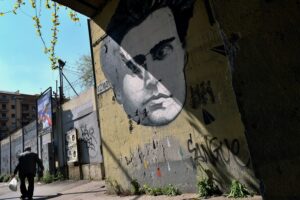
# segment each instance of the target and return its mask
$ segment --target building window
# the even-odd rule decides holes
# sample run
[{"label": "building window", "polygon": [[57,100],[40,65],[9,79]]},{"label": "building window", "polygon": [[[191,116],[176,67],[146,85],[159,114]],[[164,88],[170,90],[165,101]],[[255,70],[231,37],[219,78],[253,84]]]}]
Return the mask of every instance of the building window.
[{"label": "building window", "polygon": [[22,110],[24,111],[28,111],[29,109],[29,105],[27,104],[22,104]]},{"label": "building window", "polygon": [[11,108],[14,109],[15,109],[15,105],[11,105]]},{"label": "building window", "polygon": [[15,114],[11,114],[11,117],[14,118],[15,118]]},{"label": "building window", "polygon": [[32,106],[32,111],[36,111],[36,106]]},{"label": "building window", "polygon": [[29,114],[27,113],[23,113],[22,115],[22,119],[28,119],[29,118]]},{"label": "building window", "polygon": [[6,109],[6,104],[2,104],[2,109]]},{"label": "building window", "polygon": [[2,126],[6,126],[6,122],[2,122],[1,125]]},{"label": "building window", "polygon": [[6,117],[6,113],[2,113],[2,117]]}]

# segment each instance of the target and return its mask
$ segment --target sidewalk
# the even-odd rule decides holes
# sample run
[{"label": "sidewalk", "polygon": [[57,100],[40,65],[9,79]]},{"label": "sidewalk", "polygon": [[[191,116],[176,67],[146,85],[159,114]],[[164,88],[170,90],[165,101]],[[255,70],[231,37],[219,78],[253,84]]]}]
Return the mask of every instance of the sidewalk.
[{"label": "sidewalk", "polygon": [[[105,186],[104,181],[93,181],[81,180],[79,181],[69,180],[47,184],[35,184],[35,188],[34,197],[35,200],[46,200],[48,199],[55,200],[112,200],[116,199],[129,200],[159,200],[194,200],[197,198],[197,194],[183,194],[179,196],[172,197],[166,196],[149,196],[145,195],[139,196],[122,196],[110,195],[106,194],[106,190]],[[20,196],[19,187],[17,192],[13,192],[8,189],[7,183],[0,183],[0,200],[18,200]],[[263,199],[259,196],[248,198],[243,198],[243,200],[261,200]],[[209,198],[209,200],[229,200],[225,197],[215,197],[213,198]]]}]

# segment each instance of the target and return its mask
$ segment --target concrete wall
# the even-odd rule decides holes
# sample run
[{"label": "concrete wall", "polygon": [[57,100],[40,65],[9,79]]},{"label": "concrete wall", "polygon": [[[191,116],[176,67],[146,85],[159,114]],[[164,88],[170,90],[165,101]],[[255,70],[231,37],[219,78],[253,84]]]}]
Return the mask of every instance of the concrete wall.
[{"label": "concrete wall", "polygon": [[[112,18],[116,11],[119,3],[124,1],[110,1],[99,15],[90,23],[97,87],[98,111],[100,116],[101,136],[106,177],[119,183],[125,191],[130,188],[130,180],[137,179],[140,184],[146,183],[156,187],[171,183],[176,185],[183,191],[195,191],[197,181],[205,177],[212,179],[225,192],[233,179],[239,180],[253,190],[257,190],[258,183],[254,175],[243,126],[232,86],[231,71],[225,51],[221,33],[217,24],[212,22],[211,13],[204,1],[196,1],[190,10],[181,16],[171,12],[167,9],[161,9],[154,13],[145,15],[138,28],[127,32],[123,39],[120,35],[128,25],[125,17],[121,18],[124,23],[118,24],[118,17]],[[177,38],[182,27],[175,27],[174,18],[180,18],[190,17],[187,32],[184,36],[186,41],[185,45]],[[165,96],[167,100],[151,100],[153,104],[143,107],[141,101],[148,96],[155,99],[155,93]],[[144,10],[136,5],[135,11]],[[157,68],[149,65],[156,62]],[[138,16],[130,12],[133,18]],[[146,42],[152,41],[151,45]]]},{"label": "concrete wall", "polygon": [[300,92],[299,69],[300,62],[299,57],[300,13],[299,15],[300,4],[298,0],[284,1],[275,0],[249,1],[224,1],[212,0],[216,18],[224,35],[231,58],[233,85],[243,122],[246,128],[246,134],[257,177],[261,180],[262,189],[265,199],[280,200],[300,198],[299,182],[300,168],[300,151],[299,147],[300,137],[299,133],[300,127],[299,121],[300,115],[299,108]]},{"label": "concrete wall", "polygon": [[13,171],[18,163],[18,155],[23,152],[23,144],[22,133],[22,129],[19,129],[19,130],[12,134],[11,137],[11,167],[12,171]]},{"label": "concrete wall", "polygon": [[24,136],[24,147],[29,147],[30,145],[32,152],[37,152],[37,137],[36,128],[37,130],[36,125],[36,121],[34,121],[32,122],[23,128]]},{"label": "concrete wall", "polygon": [[10,139],[8,138],[4,138],[6,139],[1,140],[1,174],[10,174]]},{"label": "concrete wall", "polygon": [[37,138],[36,125],[36,121],[33,121],[26,126],[21,129],[18,130],[11,134],[10,137],[7,137],[2,140],[1,141],[1,161],[0,165],[1,169],[1,174],[8,174],[13,173],[14,170],[18,162],[18,153],[19,155],[23,151],[24,147],[28,147],[29,145],[32,149],[32,152],[37,152],[37,143],[36,136]]},{"label": "concrete wall", "polygon": [[[63,106],[63,119],[64,135],[68,131],[74,128],[77,130],[78,136],[79,153],[80,165],[84,164],[88,164],[88,169],[92,168],[93,164],[99,166],[102,161],[102,154],[100,150],[100,146],[101,144],[99,127],[97,119],[96,106],[95,101],[94,88],[92,88],[87,91],[78,97],[67,102]],[[103,174],[97,173],[95,177],[90,176],[93,170],[85,170],[79,169],[83,166],[74,165],[69,165],[69,174],[71,178],[78,179],[82,178],[91,179],[102,179]]]}]

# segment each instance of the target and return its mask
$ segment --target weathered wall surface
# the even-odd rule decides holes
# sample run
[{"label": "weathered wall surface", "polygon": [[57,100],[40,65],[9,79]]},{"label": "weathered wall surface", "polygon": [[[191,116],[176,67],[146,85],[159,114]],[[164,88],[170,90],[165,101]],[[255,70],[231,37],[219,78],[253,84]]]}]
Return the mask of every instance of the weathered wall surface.
[{"label": "weathered wall surface", "polygon": [[32,122],[23,128],[24,140],[24,148],[29,147],[31,147],[32,152],[37,152],[37,134],[36,121],[34,121]]},{"label": "weathered wall surface", "polygon": [[[88,169],[92,168],[93,164],[98,164],[102,163],[102,154],[100,150],[100,146],[101,144],[99,127],[97,119],[96,107],[95,103],[94,88],[91,88],[86,92],[82,94],[78,97],[67,102],[63,105],[63,119],[64,135],[71,129],[76,128],[78,135],[78,139],[80,159],[80,164],[88,164],[92,165]],[[79,179],[81,175],[84,178],[90,177],[90,170],[79,170],[79,166],[75,166],[76,169],[70,169],[70,176]],[[98,177],[93,177],[93,179],[102,179],[102,174],[98,173]],[[80,172],[85,173],[80,175]]]},{"label": "weathered wall surface", "polygon": [[23,152],[23,148],[22,133],[22,129],[19,129],[19,130],[11,135],[11,169],[14,170],[18,162],[18,155]]},{"label": "weathered wall surface", "polygon": [[299,107],[300,93],[299,69],[300,63],[299,56],[300,14],[300,4],[299,0],[283,1],[276,0],[252,1],[225,1],[213,0],[216,18],[227,41],[231,56],[233,58],[232,67],[233,84],[238,104],[246,130],[246,134],[256,173],[261,181],[263,193],[266,199],[300,199],[299,183],[300,165],[299,155],[300,129],[300,111]]},{"label": "weathered wall surface", "polygon": [[10,142],[9,138],[4,138],[6,139],[1,140],[1,174],[10,174]]},{"label": "weathered wall surface", "polygon": [[[206,3],[197,0],[190,10],[181,16],[165,8],[146,15],[138,24],[138,28],[125,31],[120,29],[127,27],[130,20],[123,20],[124,24],[118,24],[118,16],[113,19],[111,15],[116,15],[119,1],[110,1],[99,15],[90,23],[96,75],[98,90],[98,100],[104,161],[107,179],[115,180],[125,189],[129,188],[130,180],[137,179],[140,184],[146,183],[156,187],[171,183],[177,185],[182,191],[195,191],[197,181],[205,177],[213,179],[221,189],[226,190],[233,179],[239,180],[255,191],[258,187],[253,171],[243,126],[231,83],[232,79],[219,28],[209,17]],[[184,32],[183,27],[175,26],[174,21],[185,17],[189,18],[188,29]],[[107,87],[107,79],[114,89]],[[111,34],[105,39],[105,32]],[[129,12],[135,18],[134,12]],[[186,44],[180,38],[185,38]],[[118,73],[116,77],[111,76]],[[124,37],[120,36],[124,32]]]},{"label": "weathered wall surface", "polygon": [[[36,121],[33,121],[33,122],[11,134],[11,136],[1,140],[1,174],[9,174],[13,172],[18,162],[18,155],[22,152],[23,152],[24,147],[31,147],[33,152],[37,153],[37,141],[36,139],[37,135],[36,125]],[[44,161],[44,164],[47,163],[50,161]],[[23,144],[24,141],[24,146]]]},{"label": "weathered wall surface", "polygon": [[39,144],[41,148],[40,149],[41,152],[40,155],[42,161],[45,169],[45,171],[50,171],[52,172],[54,166],[53,159],[53,150],[51,140],[51,133],[46,133],[48,134],[45,134],[40,137],[40,142]]}]

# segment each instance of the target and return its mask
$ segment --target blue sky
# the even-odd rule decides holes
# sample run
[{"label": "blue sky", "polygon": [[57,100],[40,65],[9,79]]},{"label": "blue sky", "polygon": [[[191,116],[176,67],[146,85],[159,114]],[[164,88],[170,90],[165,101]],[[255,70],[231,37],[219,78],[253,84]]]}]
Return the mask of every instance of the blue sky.
[{"label": "blue sky", "polygon": [[[26,5],[22,10],[19,10],[17,15],[12,14],[8,14],[4,16],[0,16],[0,90],[9,91],[14,92],[18,90],[22,93],[29,94],[38,94],[52,86],[55,92],[55,80],[59,81],[58,72],[55,70],[51,70],[51,65],[47,55],[43,53],[44,49],[41,39],[37,36],[32,17],[35,11],[30,6]],[[56,54],[63,60],[67,62],[65,74],[71,82],[76,82],[75,86],[76,90],[80,90],[80,86],[76,80],[80,77],[78,73],[67,70],[75,67],[75,63],[79,59],[81,55],[90,55],[89,40],[87,22],[87,18],[79,14],[80,20],[79,24],[71,21],[64,8],[59,10],[60,22],[58,37],[58,42],[56,48]],[[42,6],[41,15],[42,33],[48,45],[51,39],[51,13]],[[4,12],[11,9],[14,1],[0,1],[0,12]],[[65,92],[66,96],[73,95],[69,87]],[[39,1],[37,1],[37,7],[39,8]],[[29,4],[29,0],[24,2]],[[63,85],[67,85],[66,80]]]}]

